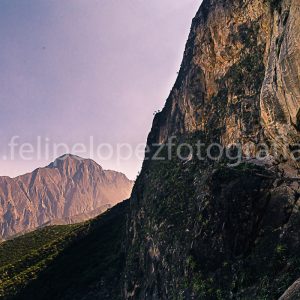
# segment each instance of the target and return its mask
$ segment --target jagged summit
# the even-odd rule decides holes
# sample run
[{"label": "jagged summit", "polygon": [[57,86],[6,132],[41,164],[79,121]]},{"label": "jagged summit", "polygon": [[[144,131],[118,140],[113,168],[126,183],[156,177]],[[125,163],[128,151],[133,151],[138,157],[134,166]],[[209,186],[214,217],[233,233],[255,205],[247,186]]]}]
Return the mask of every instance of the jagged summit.
[{"label": "jagged summit", "polygon": [[103,168],[93,160],[91,159],[87,159],[74,155],[70,154],[66,154],[57,158],[55,161],[48,165],[48,168],[54,169],[58,169],[59,171],[70,175],[70,176],[75,174],[76,172],[83,171],[86,169],[92,172],[96,171],[102,173],[104,172]]},{"label": "jagged summit", "polygon": [[65,154],[63,155],[62,155],[56,159],[55,158],[54,162],[50,163],[48,167],[56,167],[63,164],[72,163],[79,163],[83,161],[93,161],[90,159],[86,159],[76,155],[70,154]]}]

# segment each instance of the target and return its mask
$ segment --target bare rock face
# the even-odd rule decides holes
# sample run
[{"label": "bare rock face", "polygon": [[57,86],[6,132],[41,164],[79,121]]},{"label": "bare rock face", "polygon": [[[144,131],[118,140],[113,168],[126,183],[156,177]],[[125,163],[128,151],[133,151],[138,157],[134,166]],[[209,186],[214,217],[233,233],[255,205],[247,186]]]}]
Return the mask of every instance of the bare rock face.
[{"label": "bare rock face", "polygon": [[274,11],[271,18],[270,35],[270,45],[268,51],[268,60],[266,66],[266,73],[263,85],[261,91],[261,117],[265,132],[267,137],[274,142],[278,143],[282,153],[288,156],[288,152],[293,145],[299,143],[300,91],[300,44],[299,40],[300,32],[300,24],[299,20],[300,14],[300,3],[296,0],[286,0],[281,3],[280,8]]},{"label": "bare rock face", "polygon": [[24,232],[29,231],[41,226],[52,224],[63,224],[79,222],[86,220],[97,215],[130,196],[133,184],[124,174],[112,171],[103,170],[96,162],[70,155],[67,155],[59,158],[48,166],[44,168],[40,168],[31,173],[14,178],[4,177],[0,177],[0,235],[2,239]]},{"label": "bare rock face", "polygon": [[261,137],[261,130],[259,109],[260,105],[260,95],[265,73],[265,65],[270,42],[272,13],[270,6],[266,1],[257,0],[247,1],[240,1],[236,0],[230,1],[212,1],[204,1],[192,24],[191,32],[188,40],[179,76],[162,112],[156,115],[149,141],[163,142],[172,135],[203,131],[210,140],[220,141],[225,145],[233,143],[252,141],[256,143]]},{"label": "bare rock face", "polygon": [[240,1],[211,0],[204,1],[192,24],[191,32],[187,44],[180,72],[176,82],[162,112],[156,115],[149,138],[149,143],[156,142],[164,143],[171,135],[186,134],[200,131],[206,135],[208,140],[220,142],[225,146],[235,143],[241,143],[246,147],[247,143],[254,145],[261,141],[276,142],[282,155],[289,156],[289,146],[298,143],[299,120],[300,94],[299,61],[300,45],[299,41],[300,29],[299,19],[300,9],[298,0],[263,0]]},{"label": "bare rock face", "polygon": [[299,279],[293,283],[287,290],[279,299],[280,300],[296,300],[300,298],[300,281]]}]

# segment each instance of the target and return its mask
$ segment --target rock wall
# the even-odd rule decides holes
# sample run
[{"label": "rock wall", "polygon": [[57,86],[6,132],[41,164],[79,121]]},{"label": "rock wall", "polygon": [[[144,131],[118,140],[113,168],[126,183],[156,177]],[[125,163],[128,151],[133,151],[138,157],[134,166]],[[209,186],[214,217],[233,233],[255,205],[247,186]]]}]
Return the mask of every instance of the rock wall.
[{"label": "rock wall", "polygon": [[[299,197],[300,193],[297,163],[293,160],[292,151],[296,149],[298,140],[299,96],[299,0],[204,0],[193,21],[182,64],[177,80],[163,110],[155,116],[147,144],[153,149],[153,143],[165,144],[171,136],[177,136],[178,142],[188,142],[200,139],[206,143],[218,142],[225,147],[238,143],[242,144],[245,155],[247,151],[251,159],[231,168],[225,160],[214,161],[191,159],[185,163],[173,155],[171,160],[159,161],[145,160],[143,169],[135,185],[131,199],[131,211],[128,218],[127,239],[124,245],[127,255],[123,284],[123,299],[277,299],[300,276],[299,243]],[[269,158],[259,162],[254,159],[255,150],[261,142],[272,146]],[[165,157],[170,154],[162,152]]]}]

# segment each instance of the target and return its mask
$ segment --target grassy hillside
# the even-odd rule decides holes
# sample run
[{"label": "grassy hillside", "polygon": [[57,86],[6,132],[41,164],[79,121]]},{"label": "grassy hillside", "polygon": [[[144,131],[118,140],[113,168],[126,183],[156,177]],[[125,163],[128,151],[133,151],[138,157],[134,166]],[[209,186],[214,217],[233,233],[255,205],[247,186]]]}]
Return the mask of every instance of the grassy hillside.
[{"label": "grassy hillside", "polygon": [[[111,299],[112,293],[109,288],[119,292],[118,286],[122,265],[121,237],[125,228],[125,218],[128,202],[123,202],[94,220],[78,225],[54,226],[45,228],[0,244],[0,299],[71,299],[82,298],[82,294],[86,298]],[[100,288],[103,284],[107,289]]]}]

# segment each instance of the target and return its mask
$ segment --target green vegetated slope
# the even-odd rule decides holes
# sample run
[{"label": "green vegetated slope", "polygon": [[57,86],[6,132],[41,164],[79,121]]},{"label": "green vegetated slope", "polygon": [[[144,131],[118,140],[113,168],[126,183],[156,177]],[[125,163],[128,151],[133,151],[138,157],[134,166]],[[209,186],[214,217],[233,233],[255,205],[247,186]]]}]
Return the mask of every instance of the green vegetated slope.
[{"label": "green vegetated slope", "polygon": [[[107,292],[107,288],[112,286],[116,293],[120,294],[118,287],[120,277],[121,257],[121,242],[125,227],[125,217],[128,204],[124,202],[94,220],[78,225],[57,226],[47,227],[3,243],[0,246],[0,299],[75,299],[83,296],[92,298],[96,295],[102,299],[111,299],[111,292]],[[102,284],[106,288],[100,288]]]},{"label": "green vegetated slope", "polygon": [[[172,161],[152,162],[139,177],[133,195],[132,210],[137,217],[131,217],[131,239],[133,243],[128,245],[126,272],[127,287],[134,296],[127,299],[274,299],[278,299],[283,293],[300,275],[299,243],[298,234],[295,230],[300,224],[299,210],[294,205],[294,192],[291,187],[294,183],[282,177],[275,171],[254,164],[244,163],[230,168],[225,160],[215,163],[200,162],[195,160],[185,163],[174,158]],[[134,233],[137,228],[140,234]]]}]

